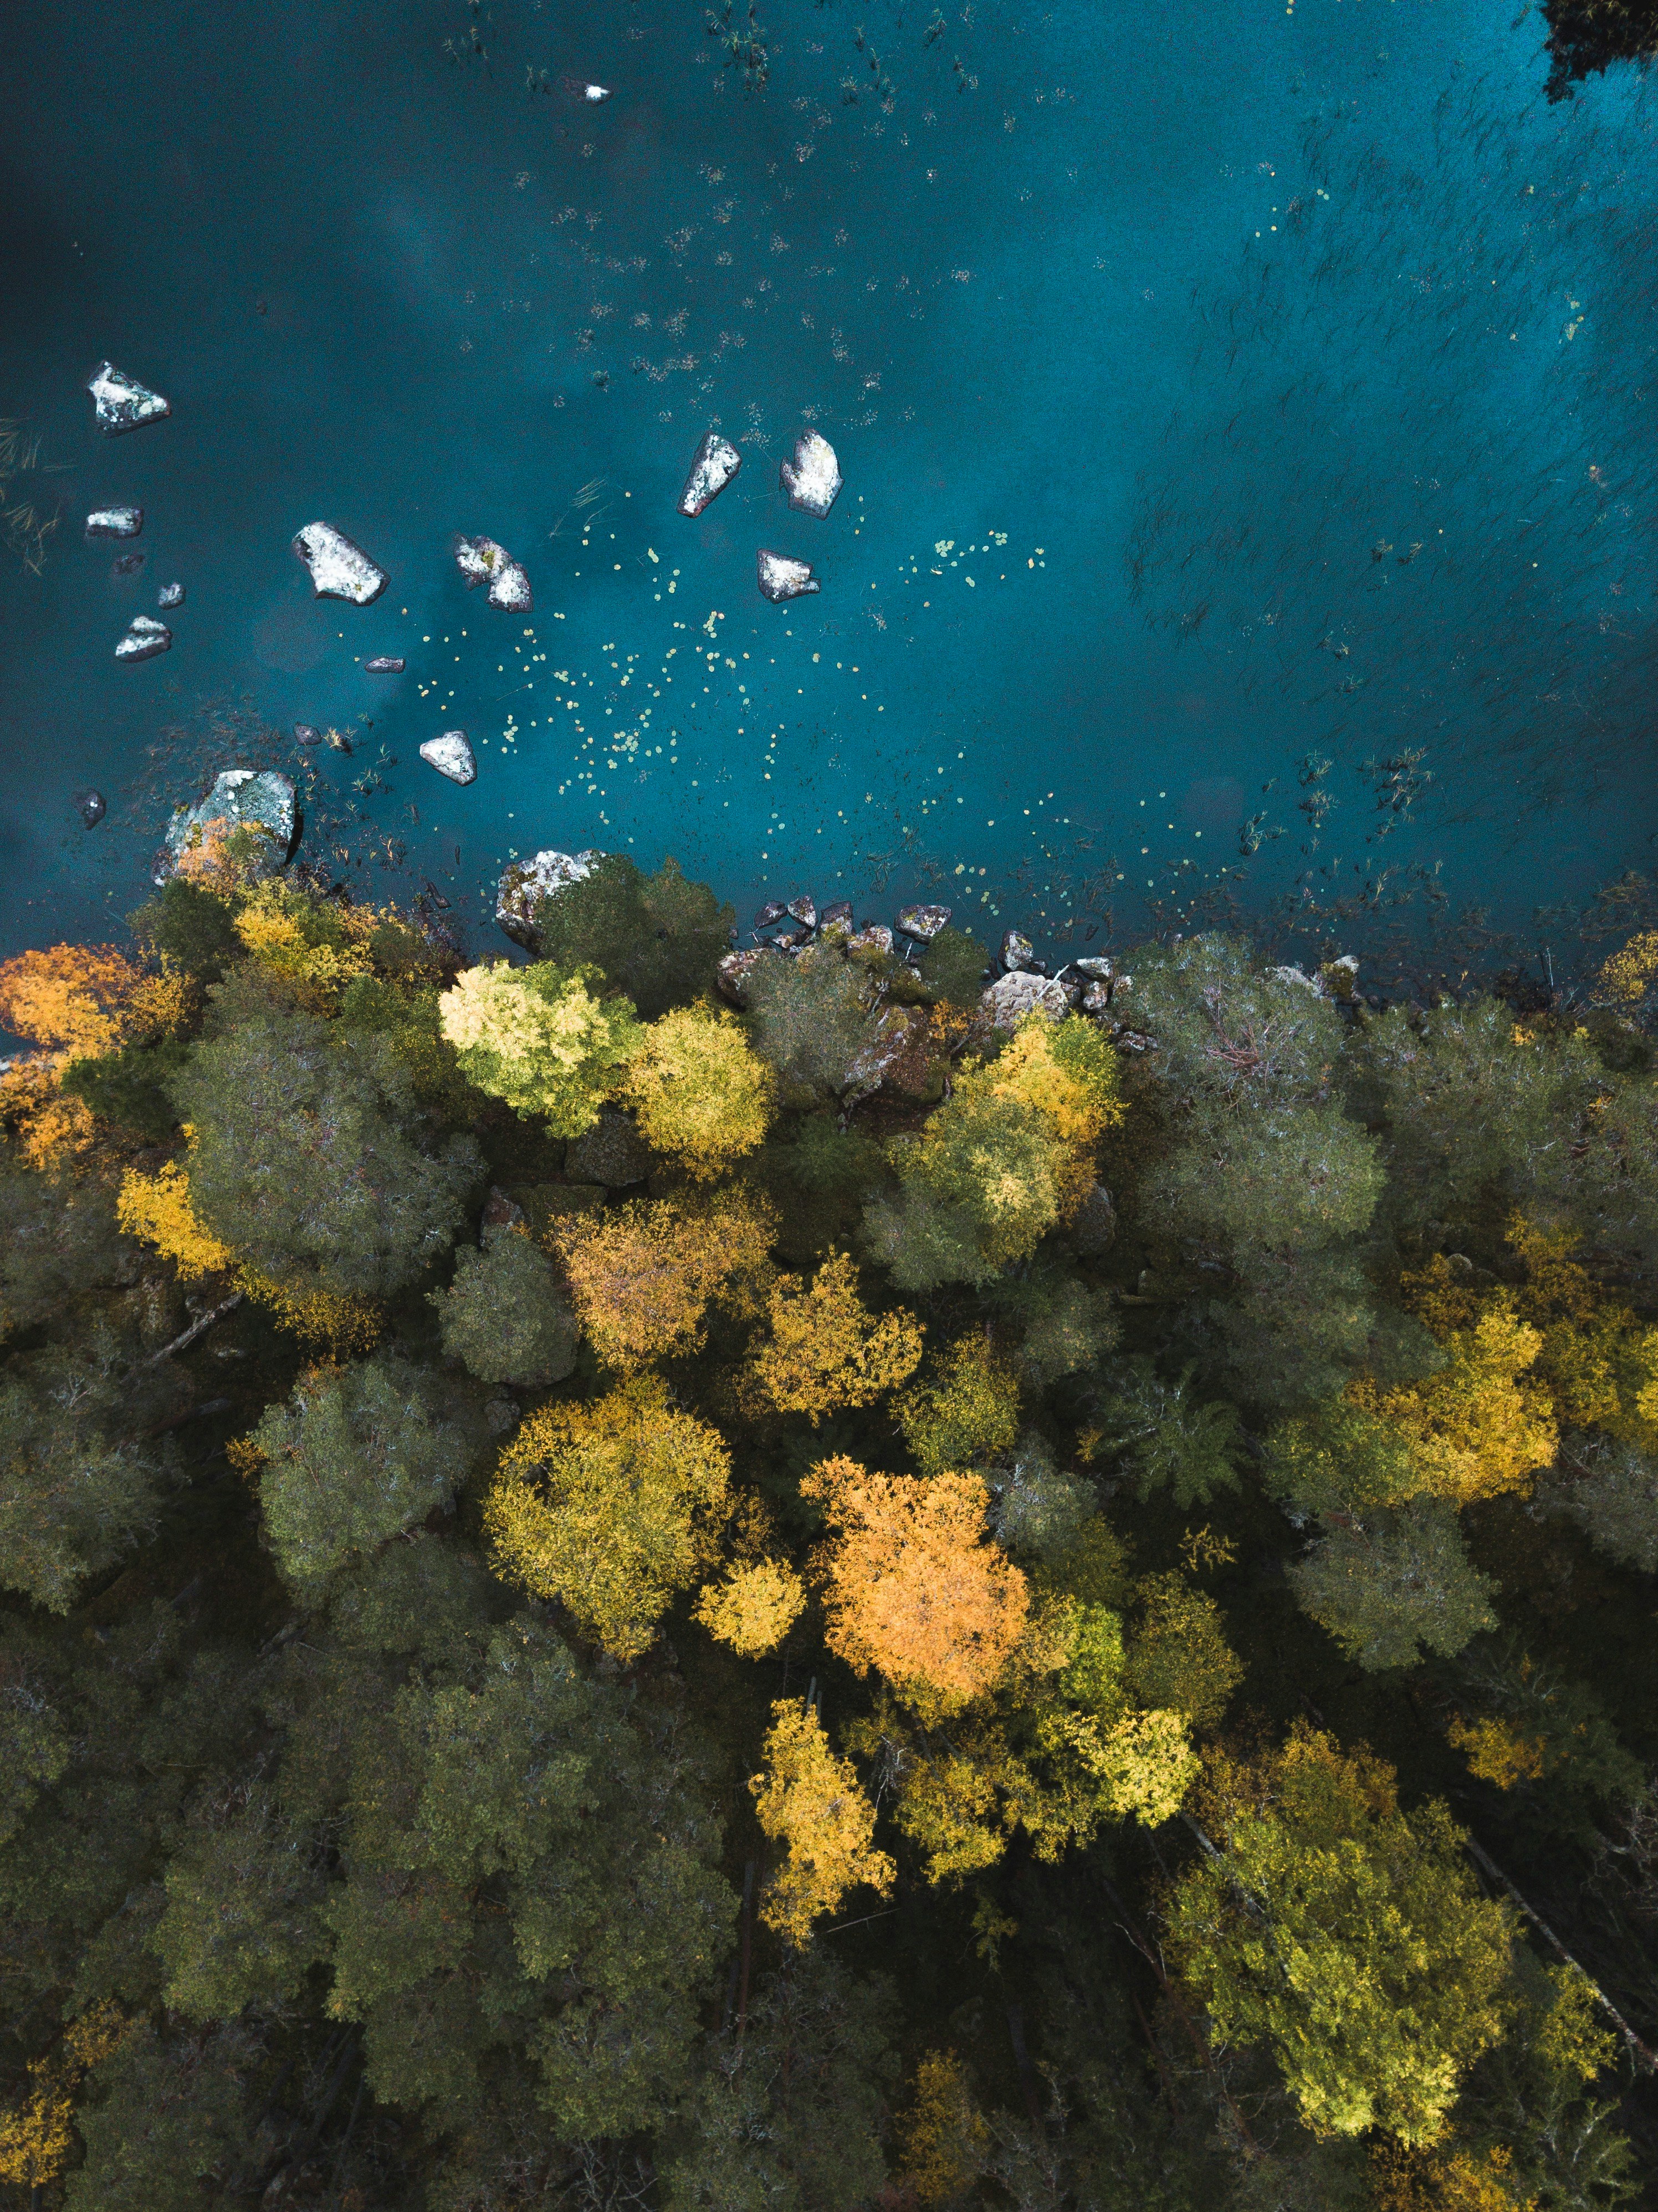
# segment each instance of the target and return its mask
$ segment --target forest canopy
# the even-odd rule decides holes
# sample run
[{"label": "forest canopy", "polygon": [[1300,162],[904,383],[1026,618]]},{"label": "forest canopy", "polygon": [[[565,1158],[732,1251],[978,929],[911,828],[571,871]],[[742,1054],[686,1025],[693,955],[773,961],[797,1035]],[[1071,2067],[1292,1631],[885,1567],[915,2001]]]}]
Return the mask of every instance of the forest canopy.
[{"label": "forest canopy", "polygon": [[471,959],[416,917],[249,876],[227,854],[166,885],[119,944],[46,946],[0,965],[0,1017],[26,1046],[0,1074],[0,2207],[522,2212],[540,2209],[1244,2212],[1541,2212],[1647,2202],[1658,2162],[1658,1068],[1639,941],[1546,1003],[1473,981],[1433,1003],[1381,1004],[1339,963],[1309,975],[1219,933],[1144,945],[1005,1014],[964,931],[914,957],[837,921],[730,964],[730,909],[677,871],[607,860],[541,905],[534,960]]}]

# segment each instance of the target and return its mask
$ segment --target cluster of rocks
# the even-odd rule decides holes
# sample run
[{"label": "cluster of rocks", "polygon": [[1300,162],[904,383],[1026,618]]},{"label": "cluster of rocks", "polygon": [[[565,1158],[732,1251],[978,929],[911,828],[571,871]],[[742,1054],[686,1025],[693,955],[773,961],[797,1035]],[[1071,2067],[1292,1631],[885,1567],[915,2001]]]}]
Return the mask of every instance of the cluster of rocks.
[{"label": "cluster of rocks", "polygon": [[[809,895],[786,901],[768,900],[755,915],[749,948],[732,950],[720,962],[717,982],[723,996],[739,1007],[746,1003],[748,981],[767,955],[796,956],[811,944],[836,944],[851,959],[897,957],[920,977],[919,957],[951,921],[952,908],[940,904],[915,904],[899,908],[895,927],[868,921],[854,929],[852,902],[841,900],[819,910]],[[1023,933],[1010,928],[984,973],[980,1004],[983,1018],[994,1027],[1011,1031],[1031,1012],[1042,1012],[1055,1020],[1078,1011],[1119,1029],[1133,980],[1106,956],[1079,957],[1052,973]]]},{"label": "cluster of rocks", "polygon": [[[94,400],[95,421],[106,436],[122,434],[170,415],[168,400],[106,361],[100,362],[86,380],[86,388]],[[169,650],[173,636],[168,626],[148,616],[135,617],[114,648],[114,659],[124,665],[137,665]],[[116,505],[93,510],[85,517],[84,535],[88,542],[99,539],[133,540],[143,532],[144,511],[138,506]],[[131,550],[118,556],[112,566],[116,578],[137,574],[146,563],[143,550]],[[162,610],[173,610],[184,603],[185,587],[176,583],[162,586],[157,603]],[[98,802],[95,807],[76,802],[88,829],[103,818],[104,803],[95,792],[85,796]]]},{"label": "cluster of rocks", "polygon": [[[792,508],[823,519],[827,518],[844,483],[833,447],[815,429],[796,439],[793,458],[781,462],[779,477]],[[695,453],[677,505],[679,514],[696,519],[740,471],[743,458],[736,447],[712,429],[705,434]],[[761,593],[769,603],[779,604],[821,591],[811,562],[762,548],[756,554],[756,582]]]},{"label": "cluster of rocks", "polygon": [[489,605],[499,610],[515,612],[531,612],[534,600],[526,571],[499,543],[487,537],[456,536],[453,546],[454,558],[470,589],[485,583]]}]

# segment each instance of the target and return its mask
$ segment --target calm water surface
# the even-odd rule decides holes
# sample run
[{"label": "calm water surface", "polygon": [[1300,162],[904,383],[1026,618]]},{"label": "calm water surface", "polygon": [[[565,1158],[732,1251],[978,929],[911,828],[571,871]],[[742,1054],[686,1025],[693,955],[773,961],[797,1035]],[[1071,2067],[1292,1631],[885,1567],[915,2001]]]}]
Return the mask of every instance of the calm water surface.
[{"label": "calm water surface", "polygon": [[[167,807],[219,766],[278,761],[308,781],[307,850],[378,896],[429,881],[470,921],[504,857],[547,843],[677,857],[744,903],[763,890],[853,896],[872,913],[937,885],[963,915],[1122,930],[1230,878],[1243,897],[1386,898],[1424,881],[1513,920],[1651,860],[1657,161],[1651,116],[1632,77],[1548,108],[1539,24],[1469,0],[919,7],[767,0],[768,83],[751,90],[689,0],[558,8],[533,0],[75,11],[23,0],[9,18],[15,85],[6,137],[0,408],[41,441],[5,501],[60,517],[39,571],[0,559],[0,950],[103,928],[137,902]],[[316,602],[288,540],[315,519],[349,531],[392,578],[370,610]],[[497,614],[465,590],[447,550],[456,530],[495,536],[530,569],[534,615]],[[172,419],[122,438],[98,436],[82,380],[105,356],[171,398]],[[788,511],[776,467],[808,423],[834,441],[847,484],[827,522]],[[673,512],[689,454],[711,424],[742,447],[742,474],[698,523]],[[167,656],[119,668],[115,638],[173,580],[187,587]],[[80,531],[88,508],[122,501],[146,509],[136,577]],[[774,609],[755,589],[757,546],[812,559],[821,594]],[[471,734],[479,780],[460,791],[417,761],[418,744],[449,726]],[[295,720],[350,732],[352,754],[296,750]],[[71,797],[93,784],[110,817],[82,832]],[[406,656],[403,678],[365,675],[376,653]]]}]

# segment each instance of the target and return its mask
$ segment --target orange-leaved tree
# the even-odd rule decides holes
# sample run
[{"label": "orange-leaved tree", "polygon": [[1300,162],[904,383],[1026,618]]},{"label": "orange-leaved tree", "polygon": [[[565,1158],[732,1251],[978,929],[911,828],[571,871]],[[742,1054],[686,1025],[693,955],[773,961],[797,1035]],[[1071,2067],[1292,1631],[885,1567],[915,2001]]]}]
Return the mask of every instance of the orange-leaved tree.
[{"label": "orange-leaved tree", "polygon": [[549,1238],[564,1267],[581,1327],[604,1365],[626,1370],[699,1347],[703,1340],[708,1307],[719,1293],[745,1302],[743,1281],[764,1269],[776,1219],[766,1207],[732,1192],[701,1206],[677,1200],[636,1200],[604,1213],[566,1216]]},{"label": "orange-leaved tree", "polygon": [[821,1501],[833,1534],[817,1554],[817,1566],[824,1583],[829,1647],[861,1673],[873,1667],[913,1700],[941,1711],[958,1708],[991,1687],[1020,1640],[1029,1608],[1025,1577],[987,1536],[987,1492],[977,1477],[949,1470],[930,1479],[873,1474],[845,1456],[820,1462],[801,1484],[803,1494]]},{"label": "orange-leaved tree", "polygon": [[150,976],[112,945],[58,945],[46,950],[28,950],[0,964],[0,1024],[63,1060],[95,1056],[116,1048],[137,1029],[163,1026],[170,1004],[181,994],[179,980]]},{"label": "orange-leaved tree", "polygon": [[773,1724],[763,1744],[764,1771],[750,1780],[761,1827],[770,1840],[786,1845],[786,1859],[768,1885],[761,1917],[796,1947],[806,1944],[816,1917],[835,1908],[847,1890],[859,1883],[869,1883],[884,1897],[890,1893],[896,1870],[889,1856],[871,1847],[876,1810],[862,1790],[851,1763],[834,1753],[815,1712],[793,1699],[773,1705]]},{"label": "orange-leaved tree", "polygon": [[769,1298],[769,1335],[756,1340],[750,1352],[751,1371],[764,1394],[780,1412],[808,1414],[815,1426],[824,1413],[867,1405],[884,1391],[906,1380],[921,1358],[922,1328],[905,1309],[876,1318],[859,1298],[857,1269],[849,1255],[832,1252],[808,1285],[799,1277],[786,1274],[774,1285]]},{"label": "orange-leaved tree", "polygon": [[485,1520],[502,1574],[538,1596],[561,1601],[587,1634],[616,1658],[629,1661],[647,1648],[668,1603],[710,1565],[729,1501],[730,1454],[716,1430],[671,1405],[665,1388],[653,1378],[635,1376],[595,1402],[547,1406],[526,1419],[501,1455],[497,1479],[485,1505]]}]

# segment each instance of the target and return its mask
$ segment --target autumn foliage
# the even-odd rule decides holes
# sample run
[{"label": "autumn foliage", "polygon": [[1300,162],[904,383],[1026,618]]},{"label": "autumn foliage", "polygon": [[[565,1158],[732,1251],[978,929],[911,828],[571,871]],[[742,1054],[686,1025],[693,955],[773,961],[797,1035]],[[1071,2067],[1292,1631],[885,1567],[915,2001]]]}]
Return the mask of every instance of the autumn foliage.
[{"label": "autumn foliage", "polygon": [[850,1762],[835,1754],[815,1713],[792,1699],[773,1705],[773,1723],[763,1743],[764,1771],[749,1782],[761,1827],[770,1840],[785,1845],[787,1856],[768,1886],[761,1914],[767,1924],[796,1947],[807,1942],[817,1918],[835,1909],[848,1889],[863,1882],[889,1895],[896,1873],[890,1856],[872,1847],[875,1814]]},{"label": "autumn foliage", "polygon": [[740,1025],[728,1014],[698,1006],[675,1010],[648,1026],[624,1073],[623,1094],[635,1112],[641,1132],[652,1146],[677,1158],[695,1178],[713,1178],[762,1143],[776,1108],[776,1079],[770,1067],[755,1053]]},{"label": "autumn foliage", "polygon": [[769,1210],[755,1201],[729,1194],[714,1204],[700,1206],[678,1200],[635,1200],[604,1213],[568,1216],[553,1231],[550,1242],[563,1265],[582,1328],[604,1365],[625,1370],[698,1348],[703,1340],[708,1307],[716,1296],[732,1291],[763,1268],[775,1225]]},{"label": "autumn foliage", "polygon": [[648,1646],[663,1611],[677,1591],[691,1584],[711,1561],[718,1527],[727,1504],[730,1455],[716,1431],[672,1406],[662,1384],[641,1376],[589,1404],[548,1406],[525,1421],[504,1453],[484,1517],[502,1573],[537,1596],[561,1601],[588,1636],[621,1660],[633,1659]]},{"label": "autumn foliage", "polygon": [[801,1484],[803,1494],[820,1501],[833,1532],[817,1563],[824,1584],[829,1646],[862,1674],[873,1667],[896,1686],[950,1707],[984,1692],[999,1674],[1020,1638],[1029,1605],[1025,1576],[989,1540],[984,1523],[988,1493],[978,1478],[950,1471],[930,1479],[872,1474],[847,1458],[835,1457],[821,1462]]},{"label": "autumn foliage", "polygon": [[782,1276],[770,1292],[768,1336],[758,1340],[750,1356],[755,1379],[780,1412],[806,1413],[816,1425],[823,1414],[838,1409],[868,1405],[883,1392],[907,1380],[920,1359],[922,1331],[912,1315],[902,1309],[877,1318],[859,1299],[856,1267],[847,1254],[832,1254],[808,1285],[797,1276]]}]

